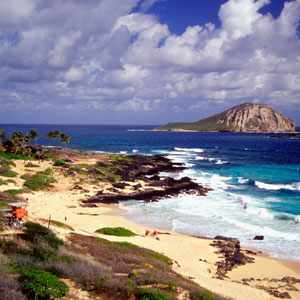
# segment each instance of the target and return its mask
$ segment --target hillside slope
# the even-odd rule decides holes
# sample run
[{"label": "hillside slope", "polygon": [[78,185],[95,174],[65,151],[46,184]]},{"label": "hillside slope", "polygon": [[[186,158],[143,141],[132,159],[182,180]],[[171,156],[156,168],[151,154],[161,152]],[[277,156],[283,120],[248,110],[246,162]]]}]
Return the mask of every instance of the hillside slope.
[{"label": "hillside slope", "polygon": [[218,131],[241,132],[295,132],[295,122],[291,119],[284,116],[267,105],[263,104],[244,103],[244,104],[239,105],[213,116],[191,123],[169,123],[163,126],[152,129],[158,131],[179,131],[183,130],[190,131]]}]

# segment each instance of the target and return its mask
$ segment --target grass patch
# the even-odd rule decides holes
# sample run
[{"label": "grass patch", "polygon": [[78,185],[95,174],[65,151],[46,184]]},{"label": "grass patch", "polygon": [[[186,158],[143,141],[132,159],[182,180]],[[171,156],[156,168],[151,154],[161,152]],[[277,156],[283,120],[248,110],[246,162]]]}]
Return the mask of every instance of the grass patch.
[{"label": "grass patch", "polygon": [[0,157],[7,159],[23,159],[28,160],[28,158],[20,154],[14,154],[10,153],[0,152]]},{"label": "grass patch", "polygon": [[28,180],[32,175],[27,173],[24,174],[19,177],[24,180]]},{"label": "grass patch", "polygon": [[7,181],[4,180],[0,178],[0,185],[7,185],[8,184]]},{"label": "grass patch", "polygon": [[68,167],[68,164],[62,159],[56,159],[54,162],[54,166]]},{"label": "grass patch", "polygon": [[8,166],[12,166],[16,167],[16,165],[13,161],[5,159],[0,161],[0,165],[3,167]]},{"label": "grass patch", "polygon": [[[62,228],[73,231],[75,230],[70,226],[64,223],[54,220],[50,220],[50,225],[56,226],[57,227]],[[43,219],[43,221],[48,222],[47,220]]]},{"label": "grass patch", "polygon": [[22,194],[24,193],[23,189],[7,189],[9,190],[4,190],[3,192],[9,195],[17,195]]},{"label": "grass patch", "polygon": [[122,227],[113,228],[109,227],[103,227],[105,228],[101,228],[95,231],[97,233],[101,233],[106,235],[110,235],[124,237],[124,236],[127,237],[135,236],[137,235],[133,232],[129,230]]},{"label": "grass patch", "polygon": [[0,167],[0,176],[14,178],[12,177],[16,177],[18,174],[17,172],[13,171],[6,167]]},{"label": "grass patch", "polygon": [[26,167],[30,167],[28,168],[34,167],[32,168],[39,167],[40,167],[40,165],[34,164],[31,162],[29,163],[28,163],[24,166]]},{"label": "grass patch", "polygon": [[174,300],[176,299],[172,296],[162,291],[156,289],[144,288],[138,288],[135,293],[141,300]]},{"label": "grass patch", "polygon": [[46,175],[42,172],[37,172],[37,173],[31,176],[27,179],[25,180],[24,185],[25,186],[32,190],[37,191],[35,190],[40,190],[44,189],[48,187],[53,183],[55,183],[58,181],[53,177],[49,177],[51,176]]},{"label": "grass patch", "polygon": [[108,157],[111,160],[121,160],[127,163],[131,163],[132,162],[132,158],[128,157],[118,154],[109,154]]},{"label": "grass patch", "polygon": [[12,179],[8,179],[4,181],[8,184],[9,183],[16,184],[16,181]]}]

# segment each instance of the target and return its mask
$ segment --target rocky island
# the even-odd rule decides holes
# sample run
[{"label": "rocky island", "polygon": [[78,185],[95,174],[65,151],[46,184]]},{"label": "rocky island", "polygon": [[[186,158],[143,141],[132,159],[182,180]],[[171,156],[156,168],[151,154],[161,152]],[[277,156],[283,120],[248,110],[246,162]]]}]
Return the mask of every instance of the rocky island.
[{"label": "rocky island", "polygon": [[169,123],[163,126],[152,129],[155,131],[212,131],[235,132],[295,132],[295,124],[294,120],[284,116],[269,106],[264,104],[244,103],[234,107],[213,116],[191,123],[186,122],[176,123]]}]

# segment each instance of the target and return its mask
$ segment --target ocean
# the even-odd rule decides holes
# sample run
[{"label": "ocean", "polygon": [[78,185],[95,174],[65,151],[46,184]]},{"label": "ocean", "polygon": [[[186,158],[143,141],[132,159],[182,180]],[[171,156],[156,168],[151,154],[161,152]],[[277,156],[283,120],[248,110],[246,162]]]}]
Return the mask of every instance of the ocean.
[{"label": "ocean", "polygon": [[[127,210],[124,217],[139,223],[153,227],[169,229],[179,233],[210,237],[221,235],[238,238],[243,246],[254,248],[269,253],[271,256],[300,262],[300,139],[283,139],[271,138],[270,134],[205,132],[201,133],[191,132],[153,132],[149,130],[155,126],[89,125],[36,125],[2,124],[0,128],[5,130],[8,134],[14,131],[28,132],[32,128],[37,129],[39,138],[38,143],[45,145],[52,145],[51,141],[45,138],[47,132],[57,129],[72,137],[69,147],[81,150],[90,150],[103,152],[129,154],[144,154],[148,155],[161,154],[165,155],[174,161],[184,163],[187,169],[180,174],[167,174],[176,178],[188,176],[200,184],[214,189],[204,197],[194,195],[182,194],[177,197],[168,198],[157,202],[145,203],[141,201],[131,201],[120,203],[121,207]],[[259,241],[252,239],[257,235],[264,235],[264,241]]]}]

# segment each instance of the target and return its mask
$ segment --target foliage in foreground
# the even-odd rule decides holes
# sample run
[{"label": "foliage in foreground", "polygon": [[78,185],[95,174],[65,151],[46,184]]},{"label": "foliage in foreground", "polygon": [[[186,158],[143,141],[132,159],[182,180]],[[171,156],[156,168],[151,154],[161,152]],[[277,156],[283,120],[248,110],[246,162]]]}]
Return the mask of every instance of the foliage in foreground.
[{"label": "foliage in foreground", "polygon": [[[170,266],[170,259],[159,253],[125,242],[111,242],[107,240],[74,233],[70,233],[69,246],[63,246],[60,240],[58,247],[53,247],[48,237],[57,238],[51,230],[39,224],[26,222],[23,238],[0,239],[0,270],[1,270],[1,257],[4,258],[8,273],[3,279],[0,272],[0,279],[6,283],[10,279],[10,285],[6,284],[5,294],[12,289],[16,291],[21,290],[28,299],[37,299],[46,300],[59,298],[66,294],[68,290],[67,286],[59,281],[59,278],[71,279],[78,286],[88,291],[93,299],[99,296],[103,299],[134,300],[175,300],[183,290],[189,294],[191,300],[208,300],[217,299],[214,295],[202,289],[194,283],[174,272]],[[24,299],[21,294],[15,294],[16,298],[6,298],[2,292],[0,280],[0,299],[7,300]]]},{"label": "foliage in foreground", "polygon": [[95,231],[97,233],[101,233],[105,235],[110,235],[124,237],[136,236],[137,235],[133,232],[129,230],[122,227],[110,228],[112,227],[103,227],[105,228],[101,228]]},{"label": "foliage in foreground", "polygon": [[46,271],[39,270],[31,268],[33,269],[26,269],[22,270],[18,279],[20,286],[21,291],[30,299],[45,299],[45,300],[53,298],[60,298],[64,296],[68,291],[68,287],[64,283],[60,282],[58,277]]}]

